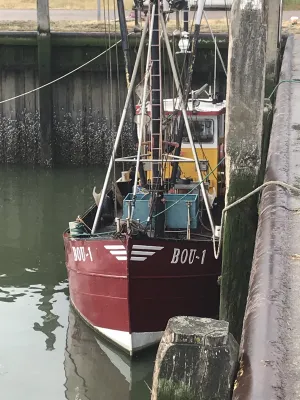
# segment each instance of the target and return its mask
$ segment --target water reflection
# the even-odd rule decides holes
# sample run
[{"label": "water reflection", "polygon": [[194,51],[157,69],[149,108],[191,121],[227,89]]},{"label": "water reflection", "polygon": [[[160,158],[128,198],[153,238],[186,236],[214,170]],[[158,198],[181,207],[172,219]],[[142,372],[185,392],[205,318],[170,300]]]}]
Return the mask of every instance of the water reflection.
[{"label": "water reflection", "polygon": [[92,187],[100,186],[103,176],[98,168],[77,168],[45,170],[40,168],[8,167],[1,166],[0,171],[0,312],[1,318],[0,341],[0,378],[1,398],[12,400],[23,398],[34,400],[76,400],[115,400],[145,400],[149,399],[149,392],[144,380],[150,385],[154,358],[144,358],[138,363],[132,363],[96,338],[84,324],[69,312],[69,301],[66,269],[64,263],[62,233],[68,222],[92,204]]},{"label": "water reflection", "polygon": [[78,315],[74,312],[72,307],[70,307],[69,314],[69,322],[67,336],[65,356],[66,392],[66,399],[71,400],[77,399],[84,400],[94,400],[98,399],[105,400],[146,400],[150,399],[150,393],[149,388],[151,385],[153,368],[154,350],[149,351],[140,358],[131,360],[124,354],[99,336],[84,323]]},{"label": "water reflection", "polygon": [[46,350],[54,350],[54,346],[56,339],[54,332],[58,327],[64,327],[58,322],[59,316],[52,312],[53,308],[53,296],[56,289],[52,286],[47,286],[40,292],[42,297],[38,307],[38,309],[45,313],[42,317],[43,322],[41,324],[37,322],[34,323],[33,328],[36,331],[44,333],[47,337],[45,341],[46,343]]}]

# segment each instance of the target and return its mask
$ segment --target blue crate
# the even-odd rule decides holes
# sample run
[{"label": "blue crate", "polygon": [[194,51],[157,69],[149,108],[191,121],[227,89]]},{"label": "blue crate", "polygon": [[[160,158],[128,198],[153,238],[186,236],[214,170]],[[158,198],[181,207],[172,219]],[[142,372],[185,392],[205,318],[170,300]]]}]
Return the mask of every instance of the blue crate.
[{"label": "blue crate", "polygon": [[[187,228],[188,212],[187,202],[190,202],[191,229],[196,229],[198,224],[197,225],[198,201],[198,194],[165,194],[166,204],[166,209],[168,209],[166,212],[166,227],[173,229],[183,229]],[[169,208],[173,203],[177,203],[170,208]]]},{"label": "blue crate", "polygon": [[[165,194],[164,197],[166,200],[166,226],[171,229],[183,229],[187,228],[188,211],[187,202],[191,202],[190,203],[191,228],[196,230],[198,223],[197,215],[198,211],[198,194]],[[138,219],[142,222],[146,221],[149,215],[149,201],[152,195],[140,193],[136,195],[136,200],[133,219]],[[123,214],[122,218],[125,219],[128,217],[128,201],[132,200],[132,193],[129,193],[123,201]]]},{"label": "blue crate", "polygon": [[[136,195],[136,199],[133,217],[133,219],[138,219],[142,222],[146,221],[149,215],[149,201],[151,197],[151,195],[149,194],[139,193],[137,194]],[[122,218],[125,219],[128,217],[128,203],[131,199],[132,201],[133,194],[129,192],[123,201],[123,214]]]}]

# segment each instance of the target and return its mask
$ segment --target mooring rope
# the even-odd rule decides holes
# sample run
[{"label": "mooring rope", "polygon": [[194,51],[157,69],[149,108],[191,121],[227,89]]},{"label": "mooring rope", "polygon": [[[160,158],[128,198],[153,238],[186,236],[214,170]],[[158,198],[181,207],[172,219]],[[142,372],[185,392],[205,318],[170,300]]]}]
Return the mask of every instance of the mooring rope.
[{"label": "mooring rope", "polygon": [[[300,195],[300,188],[293,186],[281,181],[269,181],[264,183],[257,188],[247,194],[229,205],[222,210],[219,238],[217,242],[213,234],[213,243],[214,255],[215,259],[219,259],[222,242],[222,236],[223,232],[224,220],[225,213],[234,207],[243,202],[266,187],[272,185],[277,185],[289,190],[296,192]],[[187,193],[178,200],[172,204],[167,208],[161,212],[153,216],[153,218],[157,217],[164,213],[184,199],[187,195],[192,193],[200,184],[204,182],[225,159],[225,156],[212,171],[197,185]],[[146,220],[140,223],[140,225],[148,221]],[[218,241],[218,246],[216,245]]]},{"label": "mooring rope", "polygon": [[[40,90],[57,82],[63,79],[91,63],[105,54],[118,45],[123,40],[120,40],[108,48],[104,51],[85,63],[71,71],[60,77],[43,85],[29,91],[13,97],[5,100],[0,101],[0,105],[1,104],[8,102],[35,92]],[[128,36],[133,34],[135,32],[132,32],[128,34]]]},{"label": "mooring rope", "polygon": [[290,80],[283,80],[279,81],[279,82],[275,87],[273,91],[271,93],[269,97],[270,100],[271,98],[277,90],[279,86],[283,83],[300,83],[300,79],[292,79]]},{"label": "mooring rope", "polygon": [[[218,167],[225,159],[225,157],[224,157],[211,172],[206,175],[201,181],[188,192],[181,197],[180,199],[173,203],[168,207],[162,211],[157,214],[153,215],[152,218],[155,218],[164,213],[180,202],[186,197],[190,194],[203,183],[208,179],[208,178]],[[148,218],[147,220],[140,222],[141,225],[147,222],[148,222]]]},{"label": "mooring rope", "polygon": [[213,240],[214,255],[217,260],[220,256],[220,252],[222,243],[222,237],[225,213],[231,209],[232,208],[241,203],[260,191],[264,188],[271,185],[277,185],[282,187],[290,191],[292,191],[297,192],[300,196],[300,188],[298,188],[294,186],[281,181],[269,181],[264,183],[255,189],[239,199],[229,205],[222,210],[221,222],[220,227],[220,233],[218,242],[218,246],[216,246],[216,240]]}]

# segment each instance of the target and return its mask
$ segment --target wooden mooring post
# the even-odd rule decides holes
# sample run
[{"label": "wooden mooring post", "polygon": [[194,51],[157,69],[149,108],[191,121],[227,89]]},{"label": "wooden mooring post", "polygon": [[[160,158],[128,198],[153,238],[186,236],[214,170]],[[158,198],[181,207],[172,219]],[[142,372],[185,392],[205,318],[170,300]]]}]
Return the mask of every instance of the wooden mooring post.
[{"label": "wooden mooring post", "polygon": [[278,77],[279,58],[281,39],[282,8],[283,0],[267,0],[268,6],[267,34],[266,64],[266,84],[265,88],[266,98],[270,95],[274,88]]},{"label": "wooden mooring post", "polygon": [[[37,21],[38,25],[37,29],[38,57],[38,67],[39,87],[51,81],[51,39],[50,28],[49,5],[49,0],[37,0]],[[50,85],[38,91],[39,93],[39,101],[40,139],[40,164],[46,166],[51,166],[53,161],[52,140],[52,86]]]},{"label": "wooden mooring post", "polygon": [[237,369],[238,344],[229,332],[228,322],[204,318],[179,316],[170,319],[166,328],[157,353],[153,377],[152,400],[226,400],[230,400]]},{"label": "wooden mooring post", "polygon": [[[225,141],[226,145],[226,169],[227,173],[226,186],[226,206],[252,191],[257,187],[260,174],[263,125],[266,59],[267,19],[267,0],[236,0],[233,4],[231,16],[230,38],[228,60],[227,102]],[[258,216],[257,203],[257,196],[253,196],[246,201],[230,210],[226,215],[224,230],[223,259],[221,285],[220,318],[229,322],[231,332],[239,342],[240,339],[248,291],[249,278],[251,270]]]}]

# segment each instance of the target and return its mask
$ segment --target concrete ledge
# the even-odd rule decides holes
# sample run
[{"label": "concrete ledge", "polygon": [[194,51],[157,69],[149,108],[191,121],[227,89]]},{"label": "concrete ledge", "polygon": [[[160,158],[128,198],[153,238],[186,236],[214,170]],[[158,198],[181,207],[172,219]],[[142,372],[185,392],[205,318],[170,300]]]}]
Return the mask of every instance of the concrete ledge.
[{"label": "concrete ledge", "polygon": [[[108,34],[103,32],[63,32],[51,31],[51,40],[53,45],[68,46],[76,46],[80,45],[93,46],[100,46],[107,43],[108,38]],[[33,45],[37,43],[37,31],[26,31],[22,32],[18,31],[0,31],[0,45],[11,45],[15,46],[24,45]],[[210,33],[200,33],[198,44],[199,48],[214,47],[214,43],[211,37]],[[228,34],[220,33],[215,34],[219,48],[228,48]],[[136,42],[141,37],[140,33],[136,33],[129,36],[129,43],[136,47]],[[119,40],[121,39],[120,33],[116,33],[116,39]],[[114,44],[115,36],[111,37],[111,44]]]},{"label": "concrete ledge", "polygon": [[[259,221],[246,310],[245,314],[240,352],[240,368],[232,400],[258,400],[275,399],[294,400],[299,398],[300,388],[300,223],[300,212],[295,210],[300,208],[300,198],[277,186],[270,186],[263,191],[259,210]],[[275,111],[267,163],[265,181],[278,180],[300,187],[300,83],[283,83],[278,87]],[[300,37],[288,37],[281,71],[280,80],[300,79]]]}]

